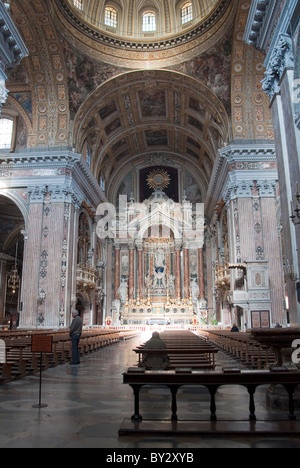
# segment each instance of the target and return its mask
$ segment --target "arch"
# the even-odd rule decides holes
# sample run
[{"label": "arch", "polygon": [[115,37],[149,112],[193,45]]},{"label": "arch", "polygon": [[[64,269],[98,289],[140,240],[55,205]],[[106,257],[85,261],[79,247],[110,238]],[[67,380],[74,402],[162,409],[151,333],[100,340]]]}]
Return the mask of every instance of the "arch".
[{"label": "arch", "polygon": [[117,177],[124,168],[136,165],[140,161],[158,154],[174,159],[182,165],[189,163],[193,170],[203,182],[204,191],[208,186],[214,160],[220,147],[231,140],[231,133],[229,119],[224,106],[215,94],[202,83],[195,79],[177,72],[162,70],[149,71],[143,70],[126,73],[113,78],[97,88],[80,108],[74,120],[74,146],[79,150],[92,132],[94,139],[92,169],[97,181],[102,172],[111,182],[106,191],[108,197],[112,186],[115,191]]},{"label": "arch", "polygon": [[24,227],[25,221],[21,211],[10,193],[10,197],[5,191],[0,190],[0,245],[2,281],[0,283],[0,323],[14,322],[16,325],[18,322],[18,316],[22,292],[22,282],[24,254]]},{"label": "arch", "polygon": [[1,181],[0,183],[0,198],[3,197],[8,199],[14,203],[20,212],[24,220],[25,224],[25,230],[27,230],[28,222],[28,207],[26,203],[22,197],[17,193],[11,190],[6,189],[5,187],[1,186]]}]

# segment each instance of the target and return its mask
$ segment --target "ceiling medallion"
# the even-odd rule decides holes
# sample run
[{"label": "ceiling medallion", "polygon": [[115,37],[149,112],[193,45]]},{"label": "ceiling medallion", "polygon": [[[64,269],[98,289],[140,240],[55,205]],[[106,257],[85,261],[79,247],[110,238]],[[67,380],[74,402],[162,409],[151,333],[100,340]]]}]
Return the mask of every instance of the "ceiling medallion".
[{"label": "ceiling medallion", "polygon": [[170,185],[171,181],[171,179],[169,175],[165,170],[161,169],[157,169],[153,171],[148,175],[147,179],[147,183],[150,188],[154,190],[161,189],[159,190],[164,190]]}]

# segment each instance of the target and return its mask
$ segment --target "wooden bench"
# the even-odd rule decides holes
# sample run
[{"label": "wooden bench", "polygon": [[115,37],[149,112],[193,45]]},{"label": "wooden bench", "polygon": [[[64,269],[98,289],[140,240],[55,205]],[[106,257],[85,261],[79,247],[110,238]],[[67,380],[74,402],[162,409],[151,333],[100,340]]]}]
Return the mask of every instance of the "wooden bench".
[{"label": "wooden bench", "polygon": [[165,350],[151,350],[145,349],[145,343],[133,350],[138,356],[138,366],[142,368],[142,358],[143,354],[168,354],[170,359],[170,369],[181,367],[188,367],[194,369],[210,369],[215,370],[216,364],[215,356],[219,351],[217,347],[212,345],[206,340],[188,331],[168,331],[160,334],[160,338],[165,342],[167,349]]},{"label": "wooden bench", "polygon": [[[6,364],[0,364],[0,383],[5,383],[16,378],[19,378],[34,372],[38,371],[39,367],[40,354],[33,353],[31,350],[31,340],[33,335],[52,335],[53,339],[53,347],[51,353],[43,353],[43,368],[45,369],[52,366],[56,366],[70,361],[72,353],[72,345],[68,330],[57,331],[47,330],[39,331],[20,331],[0,332],[0,339],[5,340],[6,350]],[[107,346],[120,342],[120,330],[110,330],[92,329],[83,332],[79,347],[81,355],[86,355],[97,351]]]},{"label": "wooden bench", "polygon": [[242,386],[247,388],[249,395],[249,409],[250,411],[249,420],[255,422],[256,420],[256,411],[254,398],[256,390],[259,386],[266,385],[283,385],[289,396],[289,420],[296,420],[294,400],[294,394],[297,387],[300,383],[300,371],[294,371],[278,372],[258,371],[254,373],[251,371],[243,371],[227,373],[205,372],[192,372],[185,374],[179,374],[173,371],[142,371],[137,368],[130,368],[128,372],[123,374],[123,383],[131,386],[134,394],[134,414],[131,419],[134,421],[142,421],[142,417],[140,413],[140,391],[144,386],[157,387],[165,386],[169,388],[172,396],[171,417],[172,421],[178,421],[177,395],[179,388],[185,386],[202,387],[206,387],[211,397],[210,408],[211,415],[209,420],[217,422],[217,414],[216,397],[217,391],[220,387],[228,385]]},{"label": "wooden bench", "polygon": [[232,333],[227,330],[204,330],[199,332],[203,336],[210,340],[214,344],[249,368],[261,370],[264,369],[268,369],[276,363],[276,355],[267,346],[263,346],[254,340],[249,333],[244,333],[240,332],[236,333]]}]

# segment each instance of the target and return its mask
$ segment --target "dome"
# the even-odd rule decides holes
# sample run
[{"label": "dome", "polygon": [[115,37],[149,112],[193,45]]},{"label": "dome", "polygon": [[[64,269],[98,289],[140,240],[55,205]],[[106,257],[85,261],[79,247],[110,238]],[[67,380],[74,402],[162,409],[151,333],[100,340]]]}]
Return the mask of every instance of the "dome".
[{"label": "dome", "polygon": [[87,56],[115,65],[121,65],[129,69],[143,68],[148,69],[162,68],[180,63],[204,52],[221,40],[232,25],[235,15],[237,0],[172,0],[172,9],[169,0],[106,0],[102,2],[95,0],[55,0],[52,4],[54,19],[62,34]]},{"label": "dome", "polygon": [[170,2],[161,0],[108,0],[101,2],[97,0],[65,0],[68,4],[73,14],[89,26],[106,34],[114,36],[131,41],[136,40],[143,42],[158,40],[164,40],[181,36],[187,32],[195,29],[212,15],[223,2],[219,0],[172,0],[176,7],[170,7]]}]

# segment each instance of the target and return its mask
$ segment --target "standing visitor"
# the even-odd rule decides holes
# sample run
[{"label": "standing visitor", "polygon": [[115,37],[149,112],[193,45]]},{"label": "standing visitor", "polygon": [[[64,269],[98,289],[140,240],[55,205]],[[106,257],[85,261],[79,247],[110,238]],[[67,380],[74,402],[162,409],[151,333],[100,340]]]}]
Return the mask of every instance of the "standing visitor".
[{"label": "standing visitor", "polygon": [[74,310],[72,314],[73,318],[72,325],[71,323],[69,335],[72,341],[72,360],[70,364],[71,365],[78,365],[80,364],[79,343],[81,337],[82,331],[83,323],[78,311]]}]

